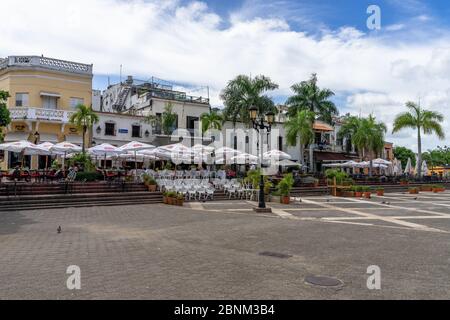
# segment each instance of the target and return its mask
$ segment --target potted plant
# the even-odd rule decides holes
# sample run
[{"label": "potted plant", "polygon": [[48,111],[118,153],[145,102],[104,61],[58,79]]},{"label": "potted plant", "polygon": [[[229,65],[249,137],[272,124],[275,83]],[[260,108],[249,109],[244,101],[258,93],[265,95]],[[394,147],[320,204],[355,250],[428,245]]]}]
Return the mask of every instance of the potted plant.
[{"label": "potted plant", "polygon": [[443,192],[445,191],[445,187],[442,185],[433,185],[432,191],[435,193]]},{"label": "potted plant", "polygon": [[184,202],[184,196],[182,194],[178,194],[176,198],[176,205],[179,206],[183,206]]},{"label": "potted plant", "polygon": [[155,179],[149,175],[148,174],[144,174],[143,179],[144,183],[147,187],[150,193],[151,192],[155,192],[157,188],[157,183]]},{"label": "potted plant", "polygon": [[280,194],[279,190],[275,190],[277,191],[272,192],[270,196],[270,202],[281,203],[281,192]]},{"label": "potted plant", "polygon": [[402,178],[400,181],[400,185],[408,185],[409,183],[408,179],[406,178]]},{"label": "potted plant", "polygon": [[384,188],[380,187],[379,186],[376,190],[377,197],[378,196],[384,196]]},{"label": "potted plant", "polygon": [[290,193],[292,189],[294,182],[293,175],[291,174],[286,174],[282,180],[279,183],[277,187],[281,197],[281,203],[285,204],[289,204],[290,202]]},{"label": "potted plant", "polygon": [[431,185],[421,185],[420,187],[420,191],[431,192],[433,191],[433,186]]},{"label": "potted plant", "polygon": [[163,195],[163,202],[164,204],[168,204],[168,195],[167,197],[168,192],[164,192]]},{"label": "potted plant", "polygon": [[319,180],[318,179],[314,179],[314,186],[315,188],[319,187]]},{"label": "potted plant", "polygon": [[363,187],[361,186],[355,186],[355,197],[360,198],[363,196]]},{"label": "potted plant", "polygon": [[364,188],[363,186],[362,192],[363,190],[363,195],[366,199],[370,199],[371,197],[371,188],[369,186],[365,186]]},{"label": "potted plant", "polygon": [[411,187],[413,188],[409,188],[409,193],[412,194],[418,194],[419,192],[419,188],[415,187]]}]

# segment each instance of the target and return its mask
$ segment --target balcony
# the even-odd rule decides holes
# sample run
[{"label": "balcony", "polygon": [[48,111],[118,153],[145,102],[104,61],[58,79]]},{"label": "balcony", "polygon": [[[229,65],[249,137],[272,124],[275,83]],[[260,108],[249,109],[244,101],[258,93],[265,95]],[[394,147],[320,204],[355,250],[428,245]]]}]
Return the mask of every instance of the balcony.
[{"label": "balcony", "polygon": [[4,59],[0,59],[0,70],[5,68],[12,67],[19,67],[23,68],[36,67],[58,71],[87,75],[92,75],[93,67],[92,65],[85,64],[74,62],[50,58],[45,57],[41,56],[10,56]]},{"label": "balcony", "polygon": [[74,111],[61,110],[55,109],[32,108],[30,107],[20,107],[16,108],[9,108],[11,120],[19,120],[50,121],[64,123],[69,123],[69,120]]}]

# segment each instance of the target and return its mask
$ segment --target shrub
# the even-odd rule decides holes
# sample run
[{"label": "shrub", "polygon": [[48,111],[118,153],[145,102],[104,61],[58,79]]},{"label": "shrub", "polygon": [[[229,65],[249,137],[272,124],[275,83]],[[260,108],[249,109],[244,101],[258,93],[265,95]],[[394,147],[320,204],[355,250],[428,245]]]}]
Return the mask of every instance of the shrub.
[{"label": "shrub", "polygon": [[103,180],[103,175],[99,172],[78,172],[76,176],[76,181],[85,181],[90,182],[98,180]]},{"label": "shrub", "polygon": [[432,188],[437,189],[445,189],[444,185],[438,184],[436,184],[432,186]]},{"label": "shrub", "polygon": [[286,174],[282,180],[279,183],[277,187],[277,188],[279,192],[282,196],[289,196],[291,191],[294,184],[293,174]]}]

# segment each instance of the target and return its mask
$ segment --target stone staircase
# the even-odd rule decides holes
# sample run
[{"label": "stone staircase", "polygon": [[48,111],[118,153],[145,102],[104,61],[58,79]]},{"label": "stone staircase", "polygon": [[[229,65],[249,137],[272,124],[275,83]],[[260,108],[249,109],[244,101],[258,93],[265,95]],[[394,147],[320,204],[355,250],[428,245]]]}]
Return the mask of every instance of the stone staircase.
[{"label": "stone staircase", "polygon": [[18,184],[0,185],[0,211],[36,210],[41,209],[50,209],[74,207],[108,206],[146,204],[155,203],[162,203],[162,194],[159,192],[152,193],[147,191],[146,187],[142,184],[129,183],[123,184],[93,183],[75,183],[68,185],[63,183],[47,184]]}]

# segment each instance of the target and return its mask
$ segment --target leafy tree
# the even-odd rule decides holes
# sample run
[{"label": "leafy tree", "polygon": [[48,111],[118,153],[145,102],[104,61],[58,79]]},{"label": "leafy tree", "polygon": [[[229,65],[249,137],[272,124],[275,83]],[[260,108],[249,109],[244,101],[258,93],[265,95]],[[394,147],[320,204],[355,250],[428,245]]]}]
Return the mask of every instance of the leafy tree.
[{"label": "leafy tree", "polygon": [[208,113],[204,113],[200,116],[201,124],[202,136],[203,138],[204,133],[211,129],[215,129],[220,130],[222,129],[223,118],[222,117],[217,111],[212,110]]},{"label": "leafy tree", "polygon": [[394,153],[394,157],[398,159],[402,163],[402,167],[405,168],[406,164],[407,164],[408,158],[411,159],[413,167],[416,163],[415,154],[413,151],[405,147],[399,146],[397,147],[395,147],[393,151]]},{"label": "leafy tree", "polygon": [[11,121],[10,116],[9,110],[7,109],[6,102],[7,100],[10,96],[8,92],[0,90],[0,141],[3,141],[2,127],[5,127],[9,125]]},{"label": "leafy tree", "polygon": [[[384,137],[387,129],[384,123],[376,122],[376,118],[371,115],[366,118],[360,118],[351,116],[346,119],[339,133],[339,137],[345,137],[350,138],[352,142],[358,149],[362,160],[368,153],[372,153],[376,156],[380,155],[384,147],[385,142]],[[372,175],[372,158],[370,158],[370,167],[369,174]]]},{"label": "leafy tree", "polygon": [[315,113],[317,117],[317,119],[331,124],[333,116],[339,113],[337,108],[333,102],[329,100],[335,93],[328,89],[320,89],[317,85],[317,75],[313,74],[309,80],[294,84],[291,88],[294,93],[295,94],[287,99],[286,104],[289,108],[288,112],[288,116],[295,116],[299,110],[309,110]]},{"label": "leafy tree", "polygon": [[87,130],[91,128],[96,123],[98,123],[99,119],[98,115],[91,108],[81,104],[76,106],[76,112],[70,117],[69,122],[75,125],[80,129],[82,129],[83,133],[82,153],[85,154],[85,141]]},{"label": "leafy tree", "polygon": [[427,151],[422,154],[422,160],[423,160],[427,161],[427,165],[432,167],[448,165],[450,162],[450,148],[446,146],[442,147],[438,146],[436,149],[430,150]]},{"label": "leafy tree", "polygon": [[269,78],[262,75],[252,78],[245,75],[239,75],[228,83],[226,87],[221,94],[221,98],[224,102],[225,108],[223,112],[224,120],[230,120],[235,127],[236,122],[240,121],[246,124],[250,124],[249,109],[253,106],[257,107],[259,114],[265,114],[270,111],[276,114],[278,111],[273,102],[265,93],[276,89],[280,87]]},{"label": "leafy tree", "polygon": [[291,146],[297,145],[297,142],[300,141],[300,161],[303,167],[304,161],[304,150],[305,146],[313,141],[314,137],[314,133],[313,126],[315,117],[314,113],[308,110],[299,110],[295,116],[289,117],[288,121],[285,123],[287,143]]},{"label": "leafy tree", "polygon": [[164,134],[169,135],[173,133],[178,118],[177,114],[173,111],[173,106],[171,102],[169,102],[165,104],[164,112],[162,113],[161,117],[151,114],[147,116],[144,120],[144,122],[151,124],[153,126],[161,126],[162,130]]},{"label": "leafy tree", "polygon": [[407,102],[406,106],[410,111],[397,115],[394,121],[393,134],[407,128],[417,130],[418,150],[418,176],[421,176],[422,156],[422,145],[421,134],[436,134],[439,139],[444,139],[445,135],[440,123],[444,121],[444,116],[438,112],[422,109],[419,105],[412,102]]}]

